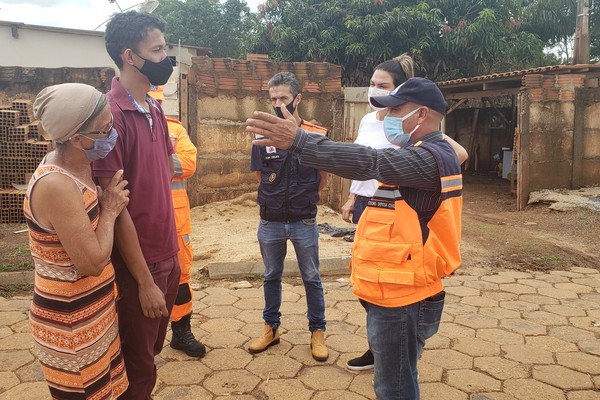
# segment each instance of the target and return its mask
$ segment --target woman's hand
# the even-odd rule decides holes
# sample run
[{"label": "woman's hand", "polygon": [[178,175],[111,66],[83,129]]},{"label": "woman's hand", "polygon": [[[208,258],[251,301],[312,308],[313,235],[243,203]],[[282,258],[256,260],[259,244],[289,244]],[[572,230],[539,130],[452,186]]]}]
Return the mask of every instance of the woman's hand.
[{"label": "woman's hand", "polygon": [[124,188],[129,183],[125,180],[122,180],[123,170],[118,170],[113,177],[106,188],[103,191],[98,185],[97,187],[99,203],[103,212],[111,215],[115,218],[120,214],[124,207],[126,207],[129,201],[129,190]]},{"label": "woman's hand", "polygon": [[341,211],[342,209],[342,219],[347,222],[351,223],[350,215],[353,214],[354,210],[355,196],[354,194],[350,194],[346,203],[342,206]]}]

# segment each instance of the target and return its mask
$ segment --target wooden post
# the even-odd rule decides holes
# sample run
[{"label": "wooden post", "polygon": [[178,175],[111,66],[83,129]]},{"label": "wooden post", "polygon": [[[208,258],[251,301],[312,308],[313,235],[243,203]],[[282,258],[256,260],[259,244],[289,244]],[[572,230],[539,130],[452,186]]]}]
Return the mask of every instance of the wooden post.
[{"label": "wooden post", "polygon": [[464,171],[467,171],[471,159],[475,157],[475,152],[477,147],[478,141],[478,133],[477,129],[478,117],[480,109],[476,108],[474,111],[471,130],[471,137],[469,146],[468,150],[469,154],[469,158],[466,161],[464,165]]},{"label": "wooden post", "polygon": [[520,132],[517,123],[518,118],[517,111],[517,96],[511,96],[511,114],[510,123],[508,126],[509,130],[513,132],[513,156],[511,162],[511,169],[510,190],[512,194],[516,194],[517,190],[515,184],[517,177],[515,171],[515,165],[518,169],[519,167],[517,164],[519,158],[520,146]]},{"label": "wooden post", "polygon": [[531,150],[530,141],[530,108],[532,103],[531,99],[531,95],[524,91],[518,95],[518,122],[517,126],[519,138],[517,168],[517,210],[519,211],[525,208],[527,204],[530,192],[530,181],[529,177],[530,161],[530,154]]},{"label": "wooden post", "polygon": [[575,96],[574,107],[573,149],[572,156],[572,169],[570,187],[572,189],[578,189],[582,186],[583,178],[584,137],[586,105],[588,101],[588,97],[583,95],[582,91],[579,91],[579,95]]},{"label": "wooden post", "polygon": [[591,0],[577,0],[577,6],[576,27],[574,45],[574,51],[573,64],[589,64],[590,58],[590,48],[589,25],[589,17]]},{"label": "wooden post", "polygon": [[189,132],[189,113],[188,106],[189,108],[188,95],[188,83],[187,74],[180,74],[180,88],[179,92],[180,96],[179,101],[180,99],[180,108],[179,106],[180,114],[180,120],[185,129]]},{"label": "wooden post", "polygon": [[514,132],[513,147],[511,160],[510,175],[510,189],[511,193],[516,193],[515,182],[517,178],[515,175],[516,165],[518,169],[520,167],[517,165],[519,152],[520,142],[520,132],[518,128],[515,128]]}]

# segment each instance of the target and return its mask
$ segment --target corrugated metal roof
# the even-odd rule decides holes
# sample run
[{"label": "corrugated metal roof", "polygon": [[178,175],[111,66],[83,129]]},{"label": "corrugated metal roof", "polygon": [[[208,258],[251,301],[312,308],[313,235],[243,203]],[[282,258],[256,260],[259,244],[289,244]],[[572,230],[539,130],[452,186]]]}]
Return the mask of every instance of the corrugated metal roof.
[{"label": "corrugated metal roof", "polygon": [[501,78],[520,77],[525,75],[549,72],[566,73],[592,69],[596,70],[600,70],[600,63],[596,64],[587,64],[565,65],[558,65],[532,68],[530,69],[491,74],[445,81],[437,82],[438,86],[443,87],[451,86],[459,84],[479,82],[480,81],[488,81]]}]

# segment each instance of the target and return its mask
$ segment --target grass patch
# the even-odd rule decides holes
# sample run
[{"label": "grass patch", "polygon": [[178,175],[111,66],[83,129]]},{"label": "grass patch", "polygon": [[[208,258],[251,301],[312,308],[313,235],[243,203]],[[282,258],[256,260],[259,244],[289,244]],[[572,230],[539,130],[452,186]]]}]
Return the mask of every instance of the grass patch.
[{"label": "grass patch", "polygon": [[498,231],[498,227],[497,225],[481,224],[477,226],[478,230],[482,233],[486,233],[491,234],[495,233]]},{"label": "grass patch", "polygon": [[546,254],[541,257],[545,260],[545,261],[556,264],[566,264],[566,262],[563,256],[555,254]]},{"label": "grass patch", "polygon": [[26,257],[30,256],[30,252],[29,245],[28,243],[23,243],[16,248],[9,252],[5,255],[5,258],[11,258]]},{"label": "grass patch", "polygon": [[33,291],[33,285],[29,284],[11,284],[9,285],[0,285],[0,297],[3,297],[9,299],[15,296],[20,295],[30,295]]},{"label": "grass patch", "polygon": [[29,271],[34,269],[34,264],[30,261],[21,261],[19,262],[14,263],[4,262],[0,263],[0,272],[6,272],[25,271]]},{"label": "grass patch", "polygon": [[13,248],[0,257],[0,272],[30,271],[34,269],[34,265],[32,261],[28,243],[22,243]]}]

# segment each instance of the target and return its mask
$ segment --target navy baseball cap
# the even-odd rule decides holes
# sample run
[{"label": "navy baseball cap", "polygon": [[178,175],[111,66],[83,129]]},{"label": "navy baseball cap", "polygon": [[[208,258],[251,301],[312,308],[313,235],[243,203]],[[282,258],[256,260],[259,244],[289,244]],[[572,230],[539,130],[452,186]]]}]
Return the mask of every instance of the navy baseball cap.
[{"label": "navy baseball cap", "polygon": [[383,96],[375,96],[370,98],[370,101],[373,106],[381,108],[394,107],[409,102],[425,106],[442,114],[445,114],[447,110],[447,104],[442,93],[435,83],[425,78],[416,77],[409,79],[392,91],[389,95]]}]

